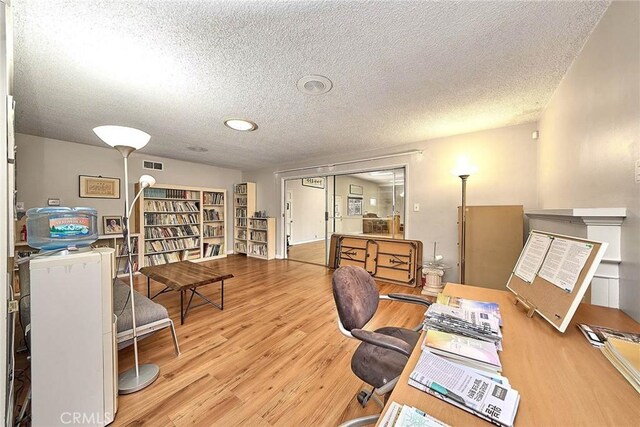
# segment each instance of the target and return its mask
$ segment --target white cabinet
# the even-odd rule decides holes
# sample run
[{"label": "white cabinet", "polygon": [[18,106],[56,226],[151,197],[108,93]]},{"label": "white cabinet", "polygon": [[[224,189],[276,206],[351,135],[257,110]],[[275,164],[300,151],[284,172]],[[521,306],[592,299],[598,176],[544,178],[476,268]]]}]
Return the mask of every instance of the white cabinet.
[{"label": "white cabinet", "polygon": [[34,426],[51,426],[75,424],[97,426],[103,426],[112,422],[115,416],[117,384],[116,380],[117,364],[115,345],[112,286],[114,249],[109,248],[99,248],[65,255],[43,256],[32,260],[30,264],[31,308],[31,342],[32,418]]}]

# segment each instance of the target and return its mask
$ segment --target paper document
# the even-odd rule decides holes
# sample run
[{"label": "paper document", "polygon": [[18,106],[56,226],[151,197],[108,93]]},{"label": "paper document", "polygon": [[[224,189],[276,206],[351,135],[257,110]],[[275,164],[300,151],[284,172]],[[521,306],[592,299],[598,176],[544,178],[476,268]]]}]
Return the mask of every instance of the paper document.
[{"label": "paper document", "polygon": [[532,233],[522,253],[514,271],[514,274],[530,284],[532,283],[544,260],[553,239],[549,236],[536,233]]},{"label": "paper document", "polygon": [[593,244],[559,238],[554,238],[547,255],[538,275],[542,278],[568,292],[572,291],[585,264],[593,248]]},{"label": "paper document", "polygon": [[423,352],[414,370],[410,375],[410,379],[429,388],[443,396],[448,401],[469,408],[479,415],[497,422],[501,425],[511,426],[515,417],[519,402],[519,393],[514,389],[500,385],[483,376],[478,375],[457,364],[447,361],[443,358],[428,352]]}]

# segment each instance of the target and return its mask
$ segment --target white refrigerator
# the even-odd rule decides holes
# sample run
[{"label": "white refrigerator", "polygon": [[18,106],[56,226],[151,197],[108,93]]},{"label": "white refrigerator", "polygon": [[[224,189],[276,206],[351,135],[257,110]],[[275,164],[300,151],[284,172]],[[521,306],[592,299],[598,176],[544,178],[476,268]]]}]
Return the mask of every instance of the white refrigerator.
[{"label": "white refrigerator", "polygon": [[115,341],[115,317],[113,313],[112,280],[114,273],[114,250],[109,248],[98,248],[69,254],[45,256],[33,259],[30,263],[31,303],[31,345],[32,421],[34,426],[78,425],[103,426],[113,422],[117,408],[117,349]]}]

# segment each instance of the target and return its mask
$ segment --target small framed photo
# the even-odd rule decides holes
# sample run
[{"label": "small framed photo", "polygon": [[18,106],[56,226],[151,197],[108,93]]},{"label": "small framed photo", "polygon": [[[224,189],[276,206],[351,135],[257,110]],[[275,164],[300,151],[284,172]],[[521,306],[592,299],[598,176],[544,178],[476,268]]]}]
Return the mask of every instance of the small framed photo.
[{"label": "small framed photo", "polygon": [[363,187],[359,185],[351,184],[350,183],[349,189],[349,193],[355,195],[363,195]]},{"label": "small framed photo", "polygon": [[361,216],[362,214],[362,206],[363,198],[349,197],[347,199],[348,204],[347,205],[347,215],[350,216]]},{"label": "small framed photo", "polygon": [[123,221],[122,217],[118,216],[103,216],[103,231],[105,235],[112,234],[121,234],[123,231]]},{"label": "small framed photo", "polygon": [[120,179],[107,177],[79,175],[79,197],[84,198],[95,198],[120,199]]}]

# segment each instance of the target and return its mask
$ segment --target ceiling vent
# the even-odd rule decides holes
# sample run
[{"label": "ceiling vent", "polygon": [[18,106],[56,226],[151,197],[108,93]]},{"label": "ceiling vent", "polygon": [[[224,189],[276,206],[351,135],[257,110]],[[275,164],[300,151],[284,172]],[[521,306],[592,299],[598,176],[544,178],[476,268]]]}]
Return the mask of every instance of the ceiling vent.
[{"label": "ceiling vent", "polygon": [[309,75],[305,76],[298,80],[297,85],[298,90],[305,94],[312,95],[320,95],[326,93],[331,90],[333,84],[329,79],[323,76],[317,75]]},{"label": "ceiling vent", "polygon": [[163,164],[162,162],[158,162],[150,161],[145,160],[144,162],[143,160],[143,169],[159,171],[163,171]]}]

